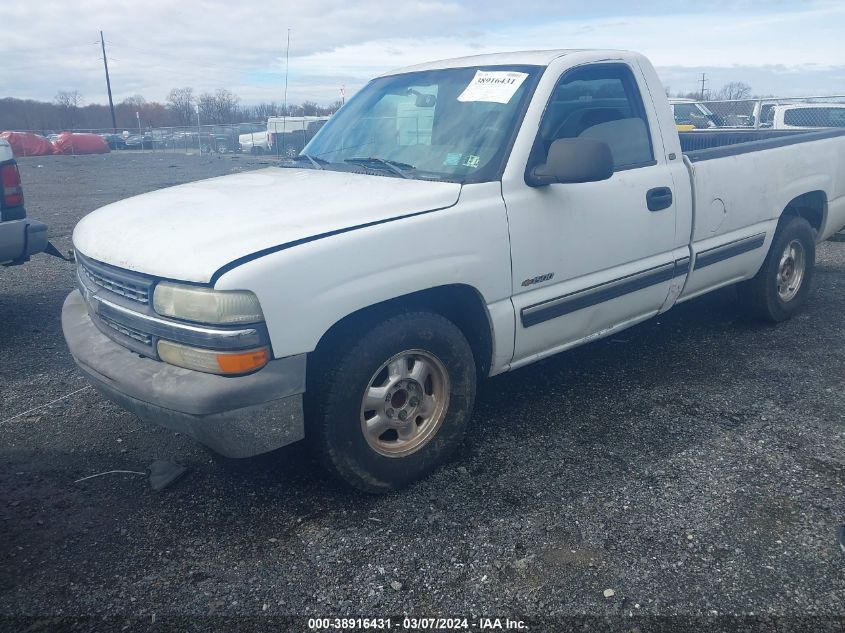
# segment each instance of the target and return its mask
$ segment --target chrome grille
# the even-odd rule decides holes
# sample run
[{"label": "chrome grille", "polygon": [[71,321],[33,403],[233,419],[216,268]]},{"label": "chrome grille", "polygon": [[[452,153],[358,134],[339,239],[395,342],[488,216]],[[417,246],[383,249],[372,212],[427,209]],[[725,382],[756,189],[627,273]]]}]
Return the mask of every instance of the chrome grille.
[{"label": "chrome grille", "polygon": [[118,323],[111,319],[100,314],[99,317],[100,321],[105,325],[126,336],[147,346],[152,346],[152,336],[146,333],[126,325]]},{"label": "chrome grille", "polygon": [[86,259],[79,258],[80,265],[87,279],[96,285],[108,291],[144,305],[149,305],[152,281],[141,276],[126,272],[109,269],[102,265],[95,264]]}]

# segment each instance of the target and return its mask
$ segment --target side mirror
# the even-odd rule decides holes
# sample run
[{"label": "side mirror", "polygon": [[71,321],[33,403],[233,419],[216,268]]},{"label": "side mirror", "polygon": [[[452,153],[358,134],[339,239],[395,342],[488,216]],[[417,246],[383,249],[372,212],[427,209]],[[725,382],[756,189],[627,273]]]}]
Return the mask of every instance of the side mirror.
[{"label": "side mirror", "polygon": [[550,146],[546,163],[532,168],[526,175],[526,183],[532,186],[543,186],[555,183],[581,183],[602,181],[610,178],[614,171],[614,163],[610,147],[605,143],[586,138],[556,139]]}]

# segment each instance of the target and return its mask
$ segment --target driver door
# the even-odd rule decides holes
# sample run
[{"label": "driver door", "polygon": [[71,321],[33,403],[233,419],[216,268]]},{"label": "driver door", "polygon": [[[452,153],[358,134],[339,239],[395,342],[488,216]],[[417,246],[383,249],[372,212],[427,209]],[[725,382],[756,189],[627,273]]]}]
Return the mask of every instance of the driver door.
[{"label": "driver door", "polygon": [[657,126],[644,106],[640,91],[644,81],[638,71],[624,63],[597,63],[572,68],[561,76],[546,107],[527,168],[543,163],[549,146],[554,139],[588,137],[609,144],[616,169],[608,181],[530,187],[523,179],[503,180],[503,195],[507,208],[512,250],[513,302],[517,314],[513,367],[608,333],[656,314],[667,298],[675,269],[672,249],[675,236],[675,210],[670,169],[654,147],[662,147]]}]

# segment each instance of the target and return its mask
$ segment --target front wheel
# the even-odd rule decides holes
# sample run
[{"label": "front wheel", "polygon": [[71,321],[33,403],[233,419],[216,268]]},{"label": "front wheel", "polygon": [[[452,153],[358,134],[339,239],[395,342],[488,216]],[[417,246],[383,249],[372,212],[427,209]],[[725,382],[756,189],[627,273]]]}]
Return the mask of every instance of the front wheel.
[{"label": "front wheel", "polygon": [[781,322],[793,316],[805,303],[810,290],[815,262],[815,238],[812,228],[804,218],[793,216],[782,220],[763,265],[755,277],[739,286],[740,297],[747,308],[754,316],[772,322]]},{"label": "front wheel", "polygon": [[473,406],[476,386],[476,369],[471,349],[462,332],[450,321],[435,313],[417,312],[398,315],[372,327],[353,342],[336,346],[316,359],[315,388],[308,394],[309,432],[312,442],[327,468],[352,486],[369,493],[382,493],[402,487],[428,474],[449,458],[463,439]]}]

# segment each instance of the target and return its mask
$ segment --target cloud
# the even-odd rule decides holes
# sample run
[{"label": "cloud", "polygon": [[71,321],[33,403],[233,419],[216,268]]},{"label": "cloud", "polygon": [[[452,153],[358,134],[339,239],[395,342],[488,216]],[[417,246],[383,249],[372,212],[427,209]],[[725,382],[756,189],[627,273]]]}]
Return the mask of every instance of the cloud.
[{"label": "cloud", "polygon": [[245,103],[282,99],[287,29],[291,29],[289,101],[334,101],[345,84],[348,95],[372,76],[398,66],[468,54],[538,48],[621,48],[639,50],[651,58],[672,90],[694,90],[701,70],[711,75],[713,88],[721,85],[722,77],[744,81],[757,90],[787,95],[817,87],[828,93],[845,92],[842,82],[845,52],[840,40],[845,26],[845,6],[835,1],[712,0],[704,4],[659,0],[634,11],[630,2],[533,1],[451,1],[323,0],[313,3],[201,0],[129,2],[125,0],[77,0],[71,3],[5,1],[0,9],[0,21],[4,26],[0,46],[0,59],[6,60],[0,82],[0,95],[49,99],[59,90],[80,90],[87,102],[106,101],[98,29],[105,32],[116,100],[138,93],[161,101],[171,87],[190,85],[200,92],[224,86],[239,94]]}]

